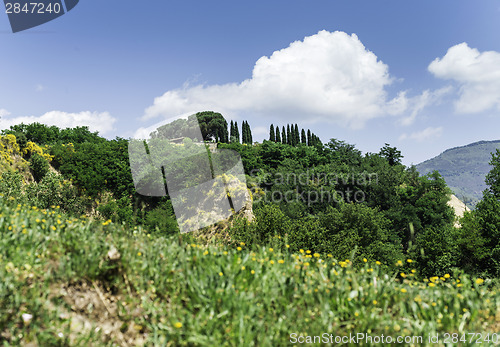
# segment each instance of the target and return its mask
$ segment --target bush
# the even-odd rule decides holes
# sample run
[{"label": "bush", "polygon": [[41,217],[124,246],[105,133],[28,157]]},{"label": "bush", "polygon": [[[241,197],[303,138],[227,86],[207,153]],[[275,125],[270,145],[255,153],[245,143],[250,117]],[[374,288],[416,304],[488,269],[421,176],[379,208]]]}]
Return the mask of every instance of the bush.
[{"label": "bush", "polygon": [[452,269],[457,266],[458,262],[457,234],[457,230],[451,226],[442,227],[429,227],[420,232],[416,238],[415,245],[410,251],[410,257],[417,262],[416,266],[422,276],[441,276],[447,273],[453,273]]},{"label": "bush", "polygon": [[0,194],[2,194],[4,198],[8,199],[9,198],[18,202],[19,203],[24,203],[23,184],[23,179],[22,175],[17,172],[6,171],[2,173],[0,179]]},{"label": "bush", "polygon": [[40,181],[49,171],[49,164],[46,159],[37,153],[36,152],[31,155],[31,156],[30,160],[29,160],[31,172],[36,182],[40,182]]},{"label": "bush", "polygon": [[79,196],[76,188],[72,186],[70,182],[63,179],[63,177],[50,172],[45,175],[39,183],[32,183],[26,186],[25,190],[25,194],[29,204],[42,209],[46,209],[52,206],[59,206],[64,211],[72,213],[75,215],[80,215],[86,212],[87,203],[84,198]]},{"label": "bush", "polygon": [[145,219],[144,225],[147,230],[151,232],[155,231],[159,232],[163,235],[169,235],[178,234],[179,230],[177,222],[170,202],[168,202],[147,213]]}]

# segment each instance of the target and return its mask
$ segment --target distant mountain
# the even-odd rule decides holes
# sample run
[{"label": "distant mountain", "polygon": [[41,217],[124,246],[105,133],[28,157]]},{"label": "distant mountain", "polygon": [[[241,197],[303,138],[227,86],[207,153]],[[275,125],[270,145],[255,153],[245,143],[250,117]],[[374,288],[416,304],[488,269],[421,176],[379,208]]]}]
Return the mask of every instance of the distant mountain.
[{"label": "distant mountain", "polygon": [[482,193],[487,187],[485,183],[485,177],[491,169],[489,162],[491,159],[491,153],[500,148],[500,140],[494,141],[481,141],[462,146],[449,149],[437,156],[421,163],[416,166],[418,171],[423,175],[436,170],[440,173],[458,198],[466,203],[469,207],[473,208],[482,197]]}]

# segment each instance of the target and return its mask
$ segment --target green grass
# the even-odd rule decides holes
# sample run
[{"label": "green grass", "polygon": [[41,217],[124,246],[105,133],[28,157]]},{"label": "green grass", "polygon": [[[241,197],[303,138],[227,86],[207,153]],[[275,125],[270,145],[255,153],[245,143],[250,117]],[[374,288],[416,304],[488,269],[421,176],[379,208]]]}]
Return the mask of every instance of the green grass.
[{"label": "green grass", "polygon": [[357,264],[308,253],[291,254],[267,248],[249,250],[244,244],[237,248],[198,245],[185,238],[150,235],[140,229],[130,230],[111,223],[72,218],[60,214],[58,209],[40,211],[21,206],[12,206],[0,201],[0,341],[5,345],[72,346],[131,345],[166,346],[278,346],[290,344],[290,335],[294,333],[313,336],[328,333],[342,336],[357,333],[391,336],[422,336],[426,339],[432,334],[482,332],[497,333],[499,326],[500,315],[497,311],[500,295],[490,281],[437,273],[441,278],[417,280],[411,270],[412,263],[402,258],[400,266],[407,274],[386,272],[381,265],[367,263]]}]

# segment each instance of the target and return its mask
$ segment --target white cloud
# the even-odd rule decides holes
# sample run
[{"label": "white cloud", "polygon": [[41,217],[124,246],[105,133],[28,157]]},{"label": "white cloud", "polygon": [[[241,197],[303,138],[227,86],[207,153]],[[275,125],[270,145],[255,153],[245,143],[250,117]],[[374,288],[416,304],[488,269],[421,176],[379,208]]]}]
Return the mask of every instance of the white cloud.
[{"label": "white cloud", "polygon": [[13,125],[22,123],[27,124],[36,122],[48,125],[55,125],[62,128],[81,126],[88,126],[91,131],[97,131],[102,135],[108,133],[114,129],[113,125],[117,120],[107,112],[95,112],[85,111],[77,113],[70,113],[59,111],[54,111],[48,112],[38,117],[34,116],[16,117],[8,117],[9,113],[3,115],[2,112],[6,110],[0,110],[0,114],[2,117],[0,120],[0,129],[6,129]]},{"label": "white cloud", "polygon": [[449,86],[432,91],[428,90],[424,90],[420,95],[415,96],[411,98],[406,98],[406,94],[399,98],[406,99],[403,101],[397,101],[405,106],[406,106],[400,113],[409,110],[409,115],[405,117],[400,119],[400,123],[405,126],[413,124],[417,116],[421,113],[423,109],[431,105],[439,103],[444,96],[452,91],[452,87]]},{"label": "white cloud", "polygon": [[10,113],[10,112],[5,109],[0,109],[0,118],[5,117],[11,114]]},{"label": "white cloud", "polygon": [[400,141],[407,140],[414,140],[418,142],[422,142],[431,139],[437,138],[441,136],[443,131],[443,127],[432,128],[434,127],[429,127],[419,132],[415,132],[410,134],[409,135],[405,133],[400,136],[399,139]]},{"label": "white cloud", "polygon": [[466,43],[462,43],[449,48],[445,56],[441,58],[437,58],[428,66],[428,70],[437,77],[443,79],[454,80],[460,87],[459,94],[459,98],[455,103],[456,112],[467,113],[474,113],[488,110],[494,108],[500,109],[500,53],[493,51],[486,51],[481,53],[477,49],[471,48]]},{"label": "white cloud", "polygon": [[185,86],[181,89],[171,90],[156,98],[153,105],[146,109],[142,119],[147,120],[158,117],[171,118],[178,114],[191,113],[203,110],[218,111],[231,118],[241,112],[250,112],[264,116],[282,117],[286,121],[303,121],[306,116],[308,121],[324,121],[337,123],[355,128],[362,127],[367,120],[389,113],[401,113],[406,107],[403,99],[388,101],[385,87],[392,82],[387,65],[380,61],[375,54],[367,50],[355,34],[349,35],[343,32],[333,32],[321,31],[316,34],[292,43],[286,48],[275,52],[269,57],[261,57],[255,64],[251,78],[238,83],[230,83],[222,85],[208,85]]},{"label": "white cloud", "polygon": [[36,87],[36,91],[39,92],[40,92],[45,90],[45,88],[42,84],[38,84]]}]

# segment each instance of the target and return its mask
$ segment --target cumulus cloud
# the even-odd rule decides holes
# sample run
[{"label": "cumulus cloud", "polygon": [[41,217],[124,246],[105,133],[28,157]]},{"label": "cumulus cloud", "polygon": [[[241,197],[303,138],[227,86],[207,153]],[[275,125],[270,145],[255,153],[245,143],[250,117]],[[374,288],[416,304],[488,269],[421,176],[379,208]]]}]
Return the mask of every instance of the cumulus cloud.
[{"label": "cumulus cloud", "polygon": [[55,125],[62,128],[81,126],[88,126],[91,131],[98,131],[102,136],[114,129],[113,125],[117,120],[107,112],[95,112],[85,111],[77,113],[70,113],[59,111],[54,111],[48,112],[40,116],[9,117],[9,113],[1,113],[6,110],[0,110],[0,129],[6,129],[13,125],[22,123],[27,124],[36,122],[48,125]]},{"label": "cumulus cloud", "polygon": [[367,50],[355,34],[349,35],[343,32],[333,32],[321,31],[316,34],[292,43],[286,48],[274,52],[270,57],[264,56],[257,60],[253,69],[252,77],[239,83],[232,83],[220,85],[207,85],[185,86],[181,89],[171,90],[154,99],[154,104],[146,109],[142,120],[148,120],[159,117],[170,118],[179,114],[192,113],[202,110],[213,110],[221,112],[230,118],[241,112],[250,112],[264,116],[282,117],[288,121],[308,120],[312,122],[319,121],[333,122],[356,128],[362,127],[367,120],[389,113],[397,115],[406,109],[404,95],[400,95],[394,100],[388,100],[385,87],[392,82],[387,65],[380,61],[375,54]]},{"label": "cumulus cloud", "polygon": [[399,138],[400,141],[405,140],[414,140],[418,142],[422,142],[431,139],[437,138],[441,136],[444,128],[440,127],[435,128],[433,127],[429,127],[421,131],[412,133],[408,135],[407,133],[402,134]]},{"label": "cumulus cloud", "polygon": [[437,58],[428,66],[428,70],[435,76],[442,79],[453,80],[460,86],[459,97],[455,104],[456,111],[463,113],[473,113],[485,111],[494,108],[500,110],[500,52],[490,51],[481,52],[474,48],[470,48],[467,43],[461,43],[448,49],[447,53],[441,58]]}]

